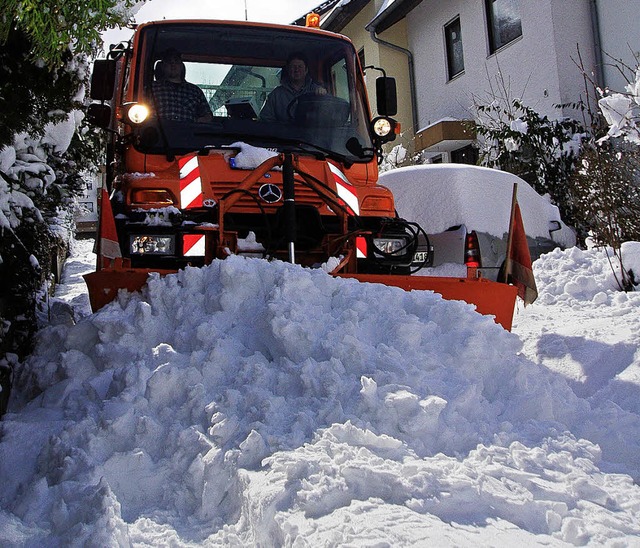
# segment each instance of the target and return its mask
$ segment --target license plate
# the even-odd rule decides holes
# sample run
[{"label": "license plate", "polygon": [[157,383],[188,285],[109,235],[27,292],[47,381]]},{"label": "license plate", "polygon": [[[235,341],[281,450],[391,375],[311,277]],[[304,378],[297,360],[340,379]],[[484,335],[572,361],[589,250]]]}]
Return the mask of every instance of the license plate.
[{"label": "license plate", "polygon": [[419,251],[414,254],[413,258],[412,263],[422,264],[427,262],[429,257],[429,252],[425,251]]}]

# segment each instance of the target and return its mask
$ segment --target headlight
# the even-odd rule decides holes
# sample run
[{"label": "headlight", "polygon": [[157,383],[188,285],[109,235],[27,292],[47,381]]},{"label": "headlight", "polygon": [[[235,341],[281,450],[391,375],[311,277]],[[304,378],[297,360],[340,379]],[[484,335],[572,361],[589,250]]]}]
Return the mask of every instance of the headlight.
[{"label": "headlight", "polygon": [[132,123],[137,125],[142,123],[149,117],[150,111],[146,105],[138,103],[134,103],[127,106],[126,114],[126,118],[128,122]]},{"label": "headlight", "polygon": [[374,118],[371,124],[374,132],[378,138],[385,142],[394,140],[396,136],[396,126],[398,125],[396,121],[392,119],[385,116],[379,116],[378,118]]},{"label": "headlight", "polygon": [[384,255],[391,255],[398,254],[399,257],[407,252],[408,242],[406,238],[398,237],[399,238],[391,237],[385,237],[383,238],[374,238],[373,243],[377,251]]},{"label": "headlight", "polygon": [[175,236],[157,235],[130,235],[130,250],[132,255],[175,255]]},{"label": "headlight", "polygon": [[375,134],[379,137],[384,137],[388,136],[391,132],[393,128],[391,122],[388,118],[381,118],[376,119],[373,124]]}]

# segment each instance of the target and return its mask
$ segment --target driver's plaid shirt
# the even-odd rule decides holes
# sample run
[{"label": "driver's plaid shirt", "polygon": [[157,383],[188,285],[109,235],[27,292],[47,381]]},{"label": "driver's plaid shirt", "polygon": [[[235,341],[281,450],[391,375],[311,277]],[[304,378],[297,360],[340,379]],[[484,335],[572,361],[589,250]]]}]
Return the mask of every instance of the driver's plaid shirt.
[{"label": "driver's plaid shirt", "polygon": [[211,115],[211,111],[204,94],[202,90],[195,85],[185,81],[178,83],[164,81],[164,82],[153,82],[153,97],[158,117],[170,120],[190,122],[195,121],[204,116]]}]

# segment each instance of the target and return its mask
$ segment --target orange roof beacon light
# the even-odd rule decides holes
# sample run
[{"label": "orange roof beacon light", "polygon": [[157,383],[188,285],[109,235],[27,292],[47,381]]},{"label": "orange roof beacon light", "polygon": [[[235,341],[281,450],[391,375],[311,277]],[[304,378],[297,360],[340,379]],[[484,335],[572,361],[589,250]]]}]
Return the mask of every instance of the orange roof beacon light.
[{"label": "orange roof beacon light", "polygon": [[305,27],[319,28],[320,24],[320,15],[313,12],[306,15],[306,20]]}]

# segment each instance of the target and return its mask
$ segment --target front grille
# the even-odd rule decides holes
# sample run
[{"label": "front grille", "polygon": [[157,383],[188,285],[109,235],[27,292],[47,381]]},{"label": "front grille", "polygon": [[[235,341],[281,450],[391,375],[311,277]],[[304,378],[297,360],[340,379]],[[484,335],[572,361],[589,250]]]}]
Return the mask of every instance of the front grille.
[{"label": "front grille", "polygon": [[[234,205],[233,210],[242,209],[249,209],[255,212],[258,202],[265,211],[272,211],[281,207],[283,203],[282,199],[274,204],[270,204],[262,200],[258,195],[258,189],[264,184],[274,184],[282,190],[282,183],[279,181],[262,181],[255,184],[249,191],[250,195],[243,192],[240,198]],[[295,199],[297,203],[321,208],[324,203],[314,190],[312,190],[302,183],[296,182],[294,187]],[[217,181],[213,181],[210,183],[213,192],[217,200],[237,189],[239,185],[237,182]]]}]

